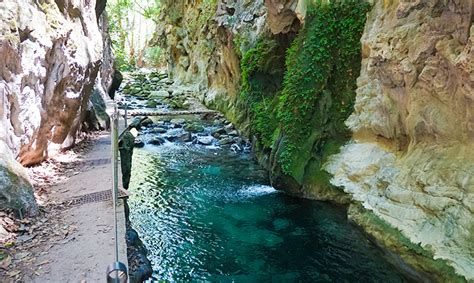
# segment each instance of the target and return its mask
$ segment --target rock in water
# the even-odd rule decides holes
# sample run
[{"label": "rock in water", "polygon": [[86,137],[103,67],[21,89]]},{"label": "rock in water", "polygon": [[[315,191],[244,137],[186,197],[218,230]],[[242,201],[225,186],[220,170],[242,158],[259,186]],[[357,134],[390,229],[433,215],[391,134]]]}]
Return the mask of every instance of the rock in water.
[{"label": "rock in water", "polygon": [[187,132],[185,134],[184,132],[181,136],[177,137],[177,140],[181,142],[188,142],[192,141],[192,137],[191,133]]},{"label": "rock in water", "polygon": [[152,276],[152,266],[150,262],[147,257],[147,250],[145,246],[140,239],[137,232],[129,226],[127,228],[126,235],[127,251],[129,259],[133,259],[129,268],[129,274],[131,282],[144,282]]},{"label": "rock in water", "polygon": [[187,124],[184,128],[185,130],[190,132],[192,133],[196,133],[204,131],[204,127],[201,125],[197,123],[189,123],[191,124]]},{"label": "rock in water", "polygon": [[157,145],[161,145],[165,143],[165,140],[163,138],[157,137],[155,137],[150,140],[149,141],[150,144]]},{"label": "rock in water", "polygon": [[166,133],[167,131],[167,129],[162,127],[157,127],[152,129],[151,128],[150,133],[161,134]]},{"label": "rock in water", "polygon": [[206,145],[211,145],[213,141],[213,138],[208,136],[204,136],[206,137],[198,137],[197,141],[199,144]]},{"label": "rock in water", "polygon": [[231,149],[231,150],[235,152],[239,152],[243,150],[242,149],[239,145],[235,144],[232,144]]},{"label": "rock in water", "polygon": [[141,124],[141,125],[145,127],[149,127],[149,126],[153,125],[154,122],[153,121],[151,118],[148,117],[142,121]]},{"label": "rock in water", "polygon": [[13,173],[5,167],[0,164],[0,208],[7,208],[15,210],[19,215],[17,216],[33,216],[37,214],[38,210],[33,192],[33,188],[31,184],[24,178]]},{"label": "rock in water", "polygon": [[214,134],[223,135],[227,133],[226,129],[224,128],[219,128],[215,130],[211,133],[214,135]]},{"label": "rock in water", "polygon": [[183,127],[185,123],[185,119],[177,118],[178,119],[173,119],[171,120],[171,124],[174,124],[176,128],[177,127]]},{"label": "rock in water", "polygon": [[149,94],[148,98],[153,99],[165,98],[169,98],[171,96],[168,91],[161,90],[159,91],[151,91],[150,96]]},{"label": "rock in water", "polygon": [[239,136],[239,134],[237,130],[233,130],[229,132],[228,135],[233,136]]},{"label": "rock in water", "polygon": [[145,144],[141,139],[136,139],[134,143],[134,147],[137,148],[142,148],[146,145]]},{"label": "rock in water", "polygon": [[229,137],[226,137],[224,138],[219,141],[219,145],[225,145],[233,143],[233,139]]}]

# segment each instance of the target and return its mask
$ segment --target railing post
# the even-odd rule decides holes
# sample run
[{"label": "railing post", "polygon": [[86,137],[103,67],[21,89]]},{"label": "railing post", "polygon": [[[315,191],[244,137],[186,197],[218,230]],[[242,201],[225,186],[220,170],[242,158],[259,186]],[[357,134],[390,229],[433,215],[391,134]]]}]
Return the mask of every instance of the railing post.
[{"label": "railing post", "polygon": [[117,214],[118,192],[118,127],[119,113],[117,109],[117,106],[114,102],[113,107],[113,112],[110,116],[111,120],[111,138],[112,160],[112,193],[113,209],[114,217],[115,239],[115,262],[108,267],[106,275],[107,277],[107,282],[128,282],[128,276],[126,267],[123,263],[119,262],[118,239],[118,223]]}]

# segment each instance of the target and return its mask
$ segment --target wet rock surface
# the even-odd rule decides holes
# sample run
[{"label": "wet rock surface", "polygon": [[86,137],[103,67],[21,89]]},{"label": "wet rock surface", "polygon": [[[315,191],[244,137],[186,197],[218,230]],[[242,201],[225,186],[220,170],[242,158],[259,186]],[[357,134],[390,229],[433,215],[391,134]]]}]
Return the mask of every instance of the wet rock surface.
[{"label": "wet rock surface", "polygon": [[[146,145],[159,146],[169,142],[186,143],[204,146],[221,146],[237,152],[249,149],[250,145],[245,139],[239,137],[239,133],[232,124],[220,114],[206,114],[201,117],[196,115],[176,116],[172,115],[173,111],[183,109],[174,107],[176,100],[187,106],[184,109],[197,110],[207,109],[197,101],[185,87],[168,79],[166,74],[161,72],[136,72],[125,75],[125,84],[120,90],[122,97],[119,108],[144,111],[144,113],[156,111],[170,112],[169,116],[157,117],[148,117],[142,120],[139,125],[134,125],[139,131],[139,137],[135,142],[135,147],[142,147]],[[149,101],[154,101],[157,107],[150,107]]]}]

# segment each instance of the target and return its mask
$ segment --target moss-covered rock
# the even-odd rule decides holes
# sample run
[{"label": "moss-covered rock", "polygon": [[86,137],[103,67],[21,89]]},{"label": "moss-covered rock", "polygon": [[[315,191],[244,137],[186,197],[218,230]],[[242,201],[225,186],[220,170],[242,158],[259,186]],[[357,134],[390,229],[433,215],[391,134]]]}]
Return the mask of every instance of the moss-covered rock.
[{"label": "moss-covered rock", "polygon": [[0,165],[0,208],[5,209],[11,209],[18,213],[18,216],[33,216],[37,214],[38,210],[35,198],[33,192],[32,186],[29,181],[20,176],[16,175],[7,168]]},{"label": "moss-covered rock", "polygon": [[241,94],[235,108],[247,114],[238,124],[249,123],[248,134],[254,138],[255,150],[267,154],[266,165],[271,171],[273,185],[296,194],[304,194],[301,190],[304,184],[307,195],[309,188],[318,188],[319,193],[324,187],[343,198],[343,194],[329,184],[330,175],[320,168],[330,155],[338,152],[338,148],[348,139],[349,135],[344,122],[351,112],[355,98],[356,80],[360,70],[361,51],[360,40],[369,6],[366,2],[354,1],[335,1],[327,4],[309,4],[305,25],[290,46],[291,37],[263,36],[249,49],[242,55],[241,68]]}]

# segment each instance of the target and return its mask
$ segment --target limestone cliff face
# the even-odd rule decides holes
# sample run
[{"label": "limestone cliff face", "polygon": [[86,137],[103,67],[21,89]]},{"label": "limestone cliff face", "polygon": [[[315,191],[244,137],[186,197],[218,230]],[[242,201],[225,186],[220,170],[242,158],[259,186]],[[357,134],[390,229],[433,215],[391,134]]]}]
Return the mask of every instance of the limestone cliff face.
[{"label": "limestone cliff face", "polygon": [[353,142],[343,147],[340,154],[334,156],[327,166],[327,170],[334,175],[331,183],[342,188],[366,208],[400,231],[413,242],[433,252],[435,258],[445,259],[457,272],[470,280],[474,280],[474,90],[474,48],[473,3],[465,1],[377,1],[369,15],[362,40],[363,57],[361,74],[358,80],[357,98],[354,112],[346,123],[354,133]]},{"label": "limestone cliff face", "polygon": [[234,31],[240,31],[248,41],[255,41],[258,33],[263,32],[265,21],[265,14],[262,0],[254,1],[221,1],[212,3],[216,1],[167,1],[162,1],[162,11],[168,11],[161,14],[160,23],[156,35],[156,39],[160,45],[164,47],[167,53],[170,72],[174,75],[174,79],[184,83],[197,83],[196,93],[200,90],[210,90],[200,92],[205,100],[209,102],[222,101],[227,101],[231,103],[235,101],[240,78],[239,58],[234,49]]},{"label": "limestone cliff face", "polygon": [[[27,212],[35,213],[35,205],[26,201],[14,205],[19,193],[31,200],[32,194],[27,175],[18,162],[26,166],[36,164],[44,160],[51,151],[70,148],[74,144],[76,135],[92,109],[89,100],[90,93],[96,83],[107,88],[111,84],[112,60],[105,35],[106,24],[104,17],[100,17],[105,7],[105,1],[99,0],[83,1],[59,0],[36,1],[30,0],[8,0],[0,2],[0,59],[0,167],[24,181],[17,182],[22,189],[13,189],[16,185],[4,186],[11,177],[0,181],[0,206],[22,208]],[[104,44],[106,56],[103,62]]]},{"label": "limestone cliff face", "polygon": [[[354,111],[346,123],[353,134],[352,140],[326,163],[325,168],[331,175],[331,184],[321,185],[321,173],[315,164],[328,159],[317,155],[314,163],[305,161],[301,166],[304,177],[296,182],[283,178],[277,186],[291,188],[290,192],[312,198],[351,203],[348,216],[359,224],[382,245],[398,253],[402,259],[429,278],[442,281],[474,280],[474,161],[474,102],[473,5],[471,0],[451,1],[424,1],[378,0],[369,2],[373,5],[367,19],[362,40],[361,74],[358,79]],[[285,0],[246,1],[242,0],[215,1],[165,1],[156,38],[167,50],[170,72],[178,82],[198,83],[193,91],[210,106],[225,112],[227,117],[238,124],[243,132],[249,134],[250,112],[241,102],[240,89],[242,55],[262,37],[274,39],[280,47],[286,46],[306,22],[306,1]],[[269,165],[276,156],[274,147],[271,152],[255,148],[261,163],[270,168],[273,180],[286,176]],[[325,150],[315,150],[320,142],[316,141],[310,153],[318,155]],[[275,60],[269,63],[276,69],[281,64]]]}]

